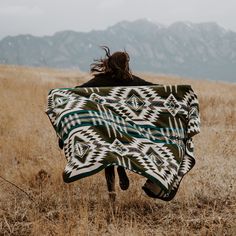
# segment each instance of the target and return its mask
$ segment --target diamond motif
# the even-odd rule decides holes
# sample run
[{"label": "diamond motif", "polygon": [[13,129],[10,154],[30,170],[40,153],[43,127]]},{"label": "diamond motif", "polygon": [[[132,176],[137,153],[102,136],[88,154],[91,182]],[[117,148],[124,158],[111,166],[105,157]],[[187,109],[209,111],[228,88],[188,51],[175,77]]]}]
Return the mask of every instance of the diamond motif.
[{"label": "diamond motif", "polygon": [[74,140],[74,154],[76,158],[80,161],[84,163],[86,160],[86,155],[90,147],[90,146],[80,141],[76,138]]},{"label": "diamond motif", "polygon": [[144,104],[144,102],[138,97],[134,94],[130,97],[130,98],[126,100],[126,104],[130,107],[136,111],[140,109]]},{"label": "diamond motif", "polygon": [[59,107],[64,108],[69,100],[69,99],[68,97],[55,94],[53,99],[54,101],[54,107]]},{"label": "diamond motif", "polygon": [[160,166],[164,164],[164,162],[160,156],[157,152],[158,151],[156,151],[151,147],[147,150],[146,154],[149,158],[150,160],[154,162],[156,166]]},{"label": "diamond motif", "polygon": [[160,157],[153,152],[148,155],[151,160],[157,165],[159,166],[165,163],[160,159]]},{"label": "diamond motif", "polygon": [[116,152],[122,156],[127,154],[128,150],[118,139],[115,139],[114,141],[110,146],[111,149]]},{"label": "diamond motif", "polygon": [[164,103],[164,105],[170,113],[174,116],[177,114],[181,107],[180,105],[176,99],[173,94],[170,94],[169,96]]}]

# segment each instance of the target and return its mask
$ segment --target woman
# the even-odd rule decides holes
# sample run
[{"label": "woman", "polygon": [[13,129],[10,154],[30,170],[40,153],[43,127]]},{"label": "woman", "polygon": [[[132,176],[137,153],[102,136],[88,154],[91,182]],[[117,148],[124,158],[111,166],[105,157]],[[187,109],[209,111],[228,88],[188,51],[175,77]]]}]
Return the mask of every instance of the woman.
[{"label": "woman", "polygon": [[[109,48],[105,46],[101,47],[105,52],[105,58],[101,59],[95,61],[91,66],[90,72],[94,77],[87,82],[77,87],[102,87],[125,86],[130,86],[149,85],[153,85],[153,83],[144,80],[132,74],[129,67],[129,62],[130,58],[127,52],[118,51],[111,54]],[[110,166],[105,169],[105,175],[108,189],[111,199],[115,200],[115,175],[114,166]],[[119,185],[122,190],[127,190],[129,186],[129,180],[127,176],[124,168],[119,166],[117,170],[119,178]],[[60,142],[59,141],[59,145],[62,146]]]}]

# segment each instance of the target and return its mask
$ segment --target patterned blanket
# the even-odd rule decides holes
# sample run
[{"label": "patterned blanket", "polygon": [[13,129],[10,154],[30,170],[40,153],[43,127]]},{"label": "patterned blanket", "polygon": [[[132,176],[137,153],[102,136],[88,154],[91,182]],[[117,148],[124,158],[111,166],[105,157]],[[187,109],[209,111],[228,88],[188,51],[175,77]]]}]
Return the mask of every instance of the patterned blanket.
[{"label": "patterned blanket", "polygon": [[64,181],[68,183],[96,173],[110,165],[122,166],[132,171],[148,178],[151,183],[155,185],[156,197],[165,200],[169,200],[173,198],[184,175],[194,166],[195,162],[193,154],[193,146],[192,137],[200,131],[199,107],[197,98],[190,85],[177,85],[173,86],[167,85],[142,85],[144,86],[94,87],[61,88],[50,90],[48,97],[48,106],[46,112],[58,136],[64,143],[64,153],[68,163],[67,164],[63,174]]}]

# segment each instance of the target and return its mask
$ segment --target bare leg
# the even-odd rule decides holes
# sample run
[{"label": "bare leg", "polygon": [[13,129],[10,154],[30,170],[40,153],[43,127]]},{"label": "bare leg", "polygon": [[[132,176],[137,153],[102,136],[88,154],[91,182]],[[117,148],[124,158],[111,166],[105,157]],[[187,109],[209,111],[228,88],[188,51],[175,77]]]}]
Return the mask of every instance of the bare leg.
[{"label": "bare leg", "polygon": [[124,168],[120,166],[118,166],[117,170],[119,177],[119,184],[121,189],[123,190],[127,190],[129,187],[129,180],[126,173]]},{"label": "bare leg", "polygon": [[110,166],[106,168],[105,169],[105,175],[107,183],[107,187],[109,192],[109,196],[110,200],[115,201],[116,196],[115,189],[115,175],[114,166]]}]

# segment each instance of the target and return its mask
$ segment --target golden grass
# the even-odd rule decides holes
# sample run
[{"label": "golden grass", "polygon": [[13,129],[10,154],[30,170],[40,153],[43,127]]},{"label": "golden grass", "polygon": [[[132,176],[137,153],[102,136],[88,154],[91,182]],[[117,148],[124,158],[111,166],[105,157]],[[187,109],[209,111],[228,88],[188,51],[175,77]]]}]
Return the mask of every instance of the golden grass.
[{"label": "golden grass", "polygon": [[77,71],[65,71],[9,66],[0,66],[0,175],[26,191],[34,199],[31,201],[26,194],[0,178],[0,235],[100,235],[220,235],[236,235],[236,221],[235,214],[236,208],[235,173],[236,161],[235,157],[236,149],[236,127],[235,84],[231,84],[216,82],[198,81],[154,75],[139,74],[144,78],[155,83],[174,84],[191,84],[199,98],[202,124],[201,133],[194,138],[197,164],[189,174],[185,177],[175,198],[170,202],[164,202],[149,198],[142,192],[141,187],[146,180],[142,177],[129,172],[131,183],[130,189],[124,192],[119,190],[117,185],[118,198],[114,207],[109,201],[103,172],[70,184],[64,184],[61,175],[66,162],[64,157],[57,145],[57,139],[45,113],[47,94],[50,88],[63,87],[71,87],[81,84],[91,77],[87,74],[83,74]]}]

